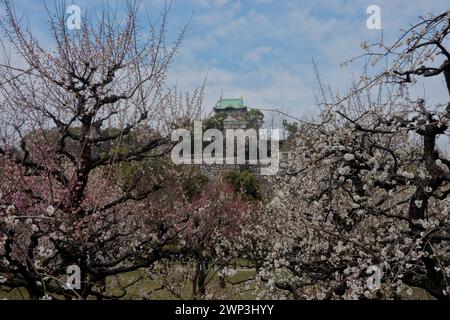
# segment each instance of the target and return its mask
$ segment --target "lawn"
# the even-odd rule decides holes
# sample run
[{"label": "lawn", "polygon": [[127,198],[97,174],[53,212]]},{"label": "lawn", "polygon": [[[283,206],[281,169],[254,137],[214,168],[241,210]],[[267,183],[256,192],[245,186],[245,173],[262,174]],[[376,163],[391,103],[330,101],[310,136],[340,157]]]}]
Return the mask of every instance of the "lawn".
[{"label": "lawn", "polygon": [[[166,289],[157,290],[161,285],[164,279],[158,278],[151,279],[143,270],[127,273],[120,275],[116,278],[108,278],[106,284],[107,294],[119,296],[122,292],[115,283],[119,282],[123,287],[131,284],[127,289],[127,293],[119,299],[142,299],[142,293],[148,293],[153,292],[150,299],[159,300],[164,300],[181,299],[178,296]],[[254,289],[250,291],[241,284],[235,285],[227,284],[225,289],[220,288],[218,275],[214,275],[209,281],[207,291],[219,292],[228,299],[255,299]],[[0,299],[7,299],[18,300],[29,299],[25,289],[14,289],[8,293],[4,288],[0,287]],[[255,269],[238,269],[235,275],[227,279],[233,283],[240,283],[255,276]],[[192,282],[186,282],[179,285],[179,290],[176,292],[180,294],[182,299],[190,299],[192,295]]]}]

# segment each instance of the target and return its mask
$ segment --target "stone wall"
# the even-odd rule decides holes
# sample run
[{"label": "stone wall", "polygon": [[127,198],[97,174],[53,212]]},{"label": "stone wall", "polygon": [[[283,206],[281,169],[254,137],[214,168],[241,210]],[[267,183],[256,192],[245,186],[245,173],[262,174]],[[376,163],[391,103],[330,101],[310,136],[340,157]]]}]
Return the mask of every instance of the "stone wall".
[{"label": "stone wall", "polygon": [[[202,164],[198,166],[201,172],[210,178],[215,178],[219,177],[225,173],[233,170],[241,172],[245,171],[249,171],[253,173],[257,178],[264,178],[265,176],[261,174],[261,165],[240,164],[236,164],[236,160],[234,164]],[[277,175],[282,175],[286,174],[288,160],[280,159],[279,170]]]}]

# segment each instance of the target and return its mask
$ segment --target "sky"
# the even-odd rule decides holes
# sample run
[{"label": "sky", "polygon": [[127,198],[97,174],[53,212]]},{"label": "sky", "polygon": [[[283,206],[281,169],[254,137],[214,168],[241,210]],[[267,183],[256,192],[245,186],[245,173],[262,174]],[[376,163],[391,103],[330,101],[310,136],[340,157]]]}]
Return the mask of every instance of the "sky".
[{"label": "sky", "polygon": [[[417,21],[418,16],[430,13],[439,13],[450,8],[449,0],[385,0],[381,1],[369,0],[173,0],[169,21],[169,29],[174,33],[189,22],[189,28],[185,41],[171,68],[168,80],[169,84],[176,84],[181,91],[189,91],[199,85],[207,74],[207,88],[204,108],[210,111],[221,95],[225,98],[243,98],[248,107],[275,108],[300,117],[308,117],[317,111],[314,93],[317,88],[312,60],[317,61],[323,83],[330,86],[335,91],[343,92],[361,72],[361,63],[354,63],[342,68],[341,63],[362,53],[361,42],[372,42],[380,39],[382,33],[385,40],[393,40],[400,34],[400,30]],[[49,37],[46,27],[46,20],[41,1],[31,0],[12,0],[17,12],[26,16],[41,41],[48,41]],[[447,98],[442,78],[421,84],[430,99]],[[369,15],[366,11],[369,5],[378,5],[381,10],[381,30],[369,30],[365,24]],[[150,13],[149,17],[156,17],[164,5],[164,0],[142,0],[142,12]],[[74,0],[66,3],[79,5],[82,11],[95,9],[101,5],[102,0]]]}]

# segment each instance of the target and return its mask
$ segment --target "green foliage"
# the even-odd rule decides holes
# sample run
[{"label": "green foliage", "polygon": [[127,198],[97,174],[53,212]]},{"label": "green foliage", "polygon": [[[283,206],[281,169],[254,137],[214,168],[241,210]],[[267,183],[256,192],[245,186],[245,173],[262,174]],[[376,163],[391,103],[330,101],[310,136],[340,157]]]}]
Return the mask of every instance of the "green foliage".
[{"label": "green foliage", "polygon": [[146,160],[138,162],[121,163],[120,168],[121,178],[126,188],[139,181],[135,188],[138,190],[148,188],[148,181],[151,181],[152,177],[158,176],[160,177],[167,176],[167,172],[173,172],[167,179],[169,179],[174,183],[181,185],[183,194],[188,201],[192,201],[195,197],[201,193],[208,181],[208,177],[203,174],[196,168],[191,166],[189,167],[177,166],[173,164],[170,158],[166,157],[155,157],[150,160]]},{"label": "green foliage", "polygon": [[223,112],[219,113],[218,113],[213,116],[210,117],[204,122],[205,130],[210,129],[214,129],[223,130],[224,126],[223,123],[225,119],[227,116],[227,114]]},{"label": "green foliage", "polygon": [[185,197],[190,201],[196,196],[201,193],[202,189],[204,188],[208,181],[208,177],[202,174],[198,173],[193,175],[192,175],[185,178],[182,182],[182,186]]},{"label": "green foliage", "polygon": [[224,174],[224,181],[232,186],[236,192],[246,196],[251,199],[256,200],[260,199],[261,195],[260,194],[260,184],[256,177],[250,171],[246,171],[240,172],[233,170],[234,171],[229,171]]},{"label": "green foliage", "polygon": [[251,109],[245,114],[244,119],[247,123],[247,128],[250,128],[257,129],[261,128],[264,122],[264,114],[260,111],[256,109]]},{"label": "green foliage", "polygon": [[299,127],[297,122],[290,123],[285,120],[284,122],[283,120],[283,125],[285,130],[290,134],[288,135],[293,135],[299,131]]},{"label": "green foliage", "polygon": [[154,157],[156,158],[147,159],[137,162],[123,162],[117,165],[122,183],[122,188],[127,189],[133,187],[139,192],[143,192],[148,189],[150,183],[154,177],[161,177],[165,176],[167,172],[174,169],[174,164],[170,160],[170,158],[164,157]]}]

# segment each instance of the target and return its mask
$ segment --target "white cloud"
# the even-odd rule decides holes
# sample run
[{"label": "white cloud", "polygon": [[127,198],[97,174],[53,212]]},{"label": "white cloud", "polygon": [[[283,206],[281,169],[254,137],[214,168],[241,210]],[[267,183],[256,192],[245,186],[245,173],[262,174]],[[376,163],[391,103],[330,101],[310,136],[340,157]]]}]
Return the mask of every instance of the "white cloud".
[{"label": "white cloud", "polygon": [[273,51],[273,47],[264,46],[260,46],[248,51],[244,54],[244,59],[253,63],[260,63],[263,57],[269,54]]},{"label": "white cloud", "polygon": [[193,3],[199,5],[203,7],[220,7],[224,6],[230,2],[229,0],[191,0]]},{"label": "white cloud", "polygon": [[[169,82],[176,83],[184,90],[190,90],[202,82],[204,77],[208,73],[207,107],[211,107],[223,91],[224,95],[238,97],[243,95],[249,105],[276,106],[289,110],[295,114],[300,115],[314,110],[314,102],[313,90],[315,83],[311,59],[315,58],[319,63],[323,82],[332,86],[333,90],[344,91],[350,85],[351,79],[360,73],[360,63],[352,64],[346,68],[341,68],[340,63],[361,53],[359,44],[365,40],[372,41],[380,37],[381,31],[370,31],[366,29],[367,6],[373,4],[380,5],[384,39],[392,40],[400,34],[400,28],[405,27],[416,21],[417,16],[432,11],[436,13],[449,7],[447,1],[376,0],[355,0],[351,1],[329,0],[304,1],[292,0],[275,1],[263,0],[242,1],[236,0],[194,0],[190,1],[174,0],[170,28],[185,21],[182,17],[187,11],[192,10],[194,14],[190,32],[171,72]],[[414,93],[421,94],[425,88],[430,100],[438,100],[443,97],[447,98],[442,78],[420,83]],[[153,12],[157,12],[157,6],[163,6],[163,0],[155,1],[143,1],[144,6],[150,6]],[[39,20],[38,16],[30,14],[32,24]],[[23,7],[29,5],[24,0],[16,0]],[[82,5],[87,5],[87,0],[80,0]],[[44,34],[39,38],[46,38]]]}]

